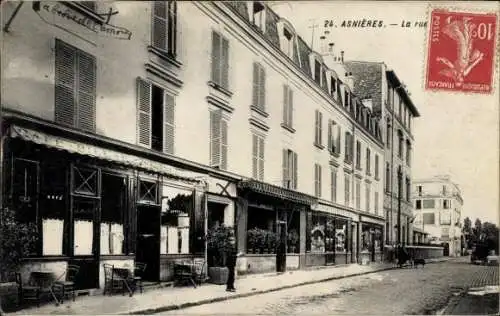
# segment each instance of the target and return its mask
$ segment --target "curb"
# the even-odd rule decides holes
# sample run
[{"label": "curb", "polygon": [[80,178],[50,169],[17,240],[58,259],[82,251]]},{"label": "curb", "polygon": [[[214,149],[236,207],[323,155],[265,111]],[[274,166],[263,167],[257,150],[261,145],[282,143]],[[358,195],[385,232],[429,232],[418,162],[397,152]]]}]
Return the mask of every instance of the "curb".
[{"label": "curb", "polygon": [[[203,305],[252,296],[288,289],[311,284],[320,283],[341,279],[358,276],[385,271],[399,269],[398,267],[388,267],[370,271],[357,273],[349,275],[329,277],[323,279],[307,281],[294,284],[286,285],[274,288],[231,295],[229,296],[224,296],[179,304],[168,305],[160,307],[121,313],[118,315],[136,315],[153,314],[157,313],[183,309],[191,307]],[[440,259],[442,260],[431,261],[426,264],[438,263],[448,261],[445,259]]]}]

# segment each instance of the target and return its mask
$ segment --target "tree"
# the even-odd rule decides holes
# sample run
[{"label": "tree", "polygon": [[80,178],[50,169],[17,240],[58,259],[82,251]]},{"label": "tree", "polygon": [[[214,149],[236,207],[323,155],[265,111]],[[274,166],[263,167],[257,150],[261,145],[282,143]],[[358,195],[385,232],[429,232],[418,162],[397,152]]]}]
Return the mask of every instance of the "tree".
[{"label": "tree", "polygon": [[476,218],[474,225],[473,232],[474,237],[474,241],[476,241],[480,240],[482,229],[482,223],[480,219]]},{"label": "tree", "polygon": [[498,253],[498,247],[499,231],[498,227],[494,224],[492,223],[486,222],[482,225],[482,229],[481,234],[485,241],[488,247],[488,250],[495,250],[496,253]]},{"label": "tree", "polygon": [[468,247],[466,248],[471,248],[472,246],[472,223],[469,217],[467,217],[464,219],[464,223],[462,229],[462,233],[464,237],[463,242],[464,240],[464,245],[462,245]]}]

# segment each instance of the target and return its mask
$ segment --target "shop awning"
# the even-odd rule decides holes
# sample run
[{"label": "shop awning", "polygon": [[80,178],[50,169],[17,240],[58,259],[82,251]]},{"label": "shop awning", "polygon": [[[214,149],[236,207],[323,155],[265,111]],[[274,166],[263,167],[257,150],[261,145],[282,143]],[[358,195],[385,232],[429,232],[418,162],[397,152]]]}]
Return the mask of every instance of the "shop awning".
[{"label": "shop awning", "polygon": [[298,192],[280,187],[256,180],[251,179],[249,180],[243,180],[238,183],[238,188],[244,190],[248,190],[282,199],[291,201],[302,204],[311,205],[317,203],[317,198]]},{"label": "shop awning", "polygon": [[19,139],[59,150],[63,150],[74,154],[78,154],[111,162],[124,165],[143,170],[160,174],[169,177],[190,182],[201,182],[200,176],[202,175],[182,170],[162,163],[136,156],[109,149],[102,148],[94,145],[66,139],[62,137],[51,135],[38,131],[15,125],[11,125],[10,130],[10,136]]}]

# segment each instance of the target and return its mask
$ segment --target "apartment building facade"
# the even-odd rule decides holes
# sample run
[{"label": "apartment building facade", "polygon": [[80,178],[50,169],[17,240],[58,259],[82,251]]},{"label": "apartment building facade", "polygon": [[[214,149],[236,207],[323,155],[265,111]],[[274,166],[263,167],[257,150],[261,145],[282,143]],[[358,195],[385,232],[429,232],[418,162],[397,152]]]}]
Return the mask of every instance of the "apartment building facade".
[{"label": "apartment building facade", "polygon": [[[2,170],[2,205],[16,209],[19,220],[37,225],[39,238],[25,267],[25,273],[36,267],[61,272],[70,263],[81,265],[79,289],[102,287],[104,262],[123,267],[139,260],[148,264],[146,280],[167,281],[172,278],[174,262],[204,256],[206,230],[221,223],[236,228],[239,250],[245,253],[238,267],[240,272],[280,271],[314,265],[357,262],[362,254],[379,261],[384,219],[382,169],[383,148],[379,122],[353,92],[340,62],[333,70],[296,33],[292,25],[261,2],[52,2],[39,1],[31,3],[8,2],[3,5],[4,37],[2,44]],[[253,228],[276,236],[273,253],[263,253],[247,237]]]},{"label": "apartment building facade", "polygon": [[462,237],[461,222],[461,215],[463,204],[463,200],[459,186],[451,180],[450,176],[441,175],[430,178],[414,180],[412,190],[412,201],[414,204],[416,218],[413,225],[420,228],[424,231],[429,234],[430,242],[445,245],[445,254],[452,256],[459,256],[461,252],[461,241]]},{"label": "apartment building facade", "polygon": [[385,244],[393,244],[399,242],[403,244],[411,244],[413,240],[413,228],[414,215],[411,201],[412,155],[412,146],[414,139],[412,132],[412,125],[413,119],[418,118],[420,115],[408,92],[394,70],[388,69],[385,63],[379,62],[352,61],[347,63],[347,69],[353,75],[355,92],[362,96],[371,96],[374,101],[373,105],[382,122],[383,128],[385,150],[383,163],[384,181],[384,209],[386,222],[385,233]]}]

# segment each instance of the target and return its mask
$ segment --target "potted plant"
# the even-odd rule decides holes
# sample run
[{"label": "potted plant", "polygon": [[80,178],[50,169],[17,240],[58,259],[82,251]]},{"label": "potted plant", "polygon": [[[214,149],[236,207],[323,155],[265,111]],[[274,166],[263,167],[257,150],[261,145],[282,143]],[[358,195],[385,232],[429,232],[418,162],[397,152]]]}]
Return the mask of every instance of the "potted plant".
[{"label": "potted plant", "polygon": [[295,253],[296,247],[299,240],[299,236],[297,230],[293,229],[288,232],[288,239],[287,237],[289,252],[291,253]]},{"label": "potted plant", "polygon": [[266,241],[268,252],[269,253],[275,253],[276,249],[277,238],[276,234],[272,231],[267,231],[266,237]]},{"label": "potted plant", "polygon": [[248,248],[248,252],[251,253],[256,253],[257,251],[259,240],[259,233],[260,233],[258,228],[254,228],[247,231]]},{"label": "potted plant", "polygon": [[261,254],[266,253],[267,253],[267,246],[266,242],[267,236],[267,231],[262,229],[258,229],[258,239],[257,237],[258,243],[258,247],[260,251]]},{"label": "potted plant", "polygon": [[225,284],[228,276],[228,270],[226,266],[226,252],[231,246],[229,240],[233,229],[224,225],[220,225],[209,230],[207,236],[207,252],[209,256],[209,263],[208,274],[211,283],[220,284]]}]

